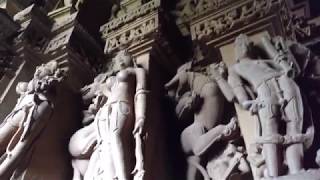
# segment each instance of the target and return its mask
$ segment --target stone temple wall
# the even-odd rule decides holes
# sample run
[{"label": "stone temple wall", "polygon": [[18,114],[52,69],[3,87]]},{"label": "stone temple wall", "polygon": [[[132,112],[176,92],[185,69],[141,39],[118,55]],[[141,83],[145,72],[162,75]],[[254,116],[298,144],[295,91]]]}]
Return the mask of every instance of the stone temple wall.
[{"label": "stone temple wall", "polygon": [[118,0],[111,1],[103,0],[0,0],[0,180],[14,179],[29,180],[180,180],[257,180],[261,179],[290,180],[319,180],[320,174],[320,128],[318,108],[320,103],[320,17],[316,7],[320,5],[316,0]]}]

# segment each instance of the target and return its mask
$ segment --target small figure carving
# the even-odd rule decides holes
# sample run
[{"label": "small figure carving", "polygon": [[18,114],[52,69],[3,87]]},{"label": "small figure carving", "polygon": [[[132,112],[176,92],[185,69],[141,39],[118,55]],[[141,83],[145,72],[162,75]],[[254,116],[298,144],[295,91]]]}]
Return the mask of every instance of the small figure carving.
[{"label": "small figure carving", "polygon": [[[165,85],[169,95],[177,102],[176,109],[176,113],[179,119],[183,119],[187,115],[193,114],[194,122],[182,131],[181,138],[182,148],[188,158],[187,180],[196,180],[197,169],[199,170],[203,176],[205,180],[216,177],[216,176],[206,170],[200,165],[200,161],[204,154],[207,154],[209,150],[215,143],[235,139],[235,135],[239,133],[236,118],[233,118],[228,124],[224,125],[222,124],[225,100],[224,94],[230,102],[233,98],[233,94],[227,87],[227,83],[219,80],[219,78],[213,78],[215,73],[209,72],[213,69],[206,69],[207,73],[199,72],[194,71],[192,62],[188,62],[179,68],[176,75]],[[212,165],[207,159],[208,167]],[[227,177],[232,172],[232,169],[229,174],[226,171]]]},{"label": "small figure carving", "polygon": [[26,165],[31,157],[34,143],[44,130],[45,126],[51,118],[54,111],[55,98],[56,94],[55,90],[57,86],[64,78],[64,74],[62,70],[58,68],[58,64],[55,60],[48,63],[37,67],[36,71],[33,78],[29,83],[25,82],[21,82],[17,84],[16,90],[20,97],[18,100],[16,105],[11,113],[6,118],[3,122],[0,129],[0,151],[1,155],[0,174],[0,179],[9,179],[12,177],[18,177],[23,176],[24,170],[20,167]]},{"label": "small figure carving", "polygon": [[[105,100],[101,101],[97,100],[95,104],[102,105],[95,116],[93,123],[78,131],[71,140],[69,147],[71,154],[79,156],[91,148],[95,140],[97,143],[90,158],[89,164],[85,164],[84,172],[78,171],[79,178],[84,174],[84,179],[88,180],[100,178],[105,179],[112,179],[127,180],[131,179],[130,172],[134,175],[134,180],[142,180],[144,177],[144,171],[143,144],[142,137],[144,129],[144,123],[146,119],[147,88],[146,85],[146,73],[144,69],[139,67],[134,66],[132,58],[126,50],[120,50],[113,60],[113,72],[103,77],[100,86],[98,81],[96,81],[98,86],[92,85],[92,87],[97,87],[99,93],[92,91],[96,94],[96,98],[101,98]],[[94,139],[89,139],[83,144],[79,142],[82,135],[85,138],[86,134],[90,134],[94,131],[95,135]],[[133,162],[130,160],[135,156],[135,166],[132,166]],[[134,147],[135,154],[132,153]],[[81,163],[80,165],[75,167],[81,167]]]},{"label": "small figure carving", "polygon": [[180,20],[183,20],[190,17],[191,16],[195,13],[195,9],[197,2],[196,0],[182,0],[178,2],[176,6],[176,10],[172,12],[174,13],[173,14],[177,16]]},{"label": "small figure carving", "polygon": [[[265,177],[276,177],[280,175],[283,164],[280,149],[280,145],[284,150],[286,160],[290,174],[297,173],[303,169],[303,144],[307,138],[307,134],[303,134],[302,130],[303,120],[303,105],[299,87],[296,84],[291,77],[293,69],[291,64],[283,56],[279,55],[269,40],[265,38],[262,42],[266,51],[272,59],[266,60],[259,59],[255,60],[252,54],[251,44],[247,36],[241,35],[235,40],[235,47],[237,62],[229,68],[229,76],[228,80],[232,87],[238,102],[243,108],[257,114],[260,120],[262,136],[257,138],[257,143],[262,145],[262,149],[266,167],[264,174]],[[280,122],[286,123],[286,132],[280,132],[279,130]],[[252,99],[249,95],[253,92],[257,94],[257,99]]]}]

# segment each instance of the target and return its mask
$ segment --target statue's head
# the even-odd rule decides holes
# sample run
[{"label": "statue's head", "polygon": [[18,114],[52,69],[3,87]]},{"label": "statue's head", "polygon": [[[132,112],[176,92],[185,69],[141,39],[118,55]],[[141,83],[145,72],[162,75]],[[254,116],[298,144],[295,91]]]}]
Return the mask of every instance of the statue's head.
[{"label": "statue's head", "polygon": [[235,56],[237,61],[240,61],[241,59],[250,57],[250,51],[251,41],[250,41],[248,36],[243,34],[240,34],[235,40]]},{"label": "statue's head", "polygon": [[113,61],[114,61],[113,64],[113,70],[116,71],[128,68],[128,67],[132,67],[134,65],[132,56],[129,53],[126,49],[121,49],[114,58]]},{"label": "statue's head", "polygon": [[35,72],[34,74],[34,78],[39,79],[41,79],[49,75],[53,75],[56,71],[58,68],[58,62],[56,61],[51,61],[46,64],[43,64],[37,67]]},{"label": "statue's head", "polygon": [[18,82],[17,86],[16,87],[16,92],[20,95],[22,95],[28,92],[28,83],[26,82]]}]

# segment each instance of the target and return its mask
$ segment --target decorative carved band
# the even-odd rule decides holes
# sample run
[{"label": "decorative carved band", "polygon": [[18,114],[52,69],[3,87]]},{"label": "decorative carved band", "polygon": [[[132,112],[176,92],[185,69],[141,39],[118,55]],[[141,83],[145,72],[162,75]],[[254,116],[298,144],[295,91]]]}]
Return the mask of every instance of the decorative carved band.
[{"label": "decorative carved band", "polygon": [[202,21],[198,22],[191,26],[191,34],[193,40],[197,39],[201,39],[205,37],[212,37],[221,35],[226,33],[237,25],[242,24],[247,24],[253,21],[257,21],[257,18],[262,18],[270,12],[272,8],[279,6],[284,6],[285,2],[282,0],[248,0],[223,12],[210,17]]},{"label": "decorative carved band", "polygon": [[156,8],[160,7],[160,0],[153,0],[149,2],[131,11],[130,11],[119,17],[114,19],[101,27],[100,30],[102,32],[102,36],[105,38],[109,32],[124,24],[129,22],[148,13],[153,10],[158,9]]},{"label": "decorative carved band", "polygon": [[58,22],[60,21],[54,23],[52,28],[51,31],[53,32],[61,28],[73,23],[75,20],[76,22],[77,13],[73,13],[75,14],[72,14],[65,19],[61,22]]},{"label": "decorative carved band", "polygon": [[70,29],[66,31],[64,31],[61,33],[52,38],[47,47],[45,51],[45,53],[48,53],[57,49],[61,47],[66,45],[69,41],[71,34],[72,36],[73,28]]},{"label": "decorative carved band", "polygon": [[197,1],[193,0],[182,0],[176,5],[176,9],[173,13],[177,16],[177,22],[178,24],[182,23],[187,22],[193,19],[209,12],[210,11],[221,9],[221,7],[225,6],[233,2],[240,2],[237,0],[201,0]]},{"label": "decorative carved band", "polygon": [[110,52],[115,49],[123,45],[126,45],[134,41],[141,40],[146,36],[154,32],[158,29],[159,21],[159,17],[157,13],[156,13],[151,16],[149,16],[146,18],[136,23],[131,25],[130,28],[125,27],[116,32],[112,33],[109,33],[107,37],[106,36],[106,41],[105,52]]}]

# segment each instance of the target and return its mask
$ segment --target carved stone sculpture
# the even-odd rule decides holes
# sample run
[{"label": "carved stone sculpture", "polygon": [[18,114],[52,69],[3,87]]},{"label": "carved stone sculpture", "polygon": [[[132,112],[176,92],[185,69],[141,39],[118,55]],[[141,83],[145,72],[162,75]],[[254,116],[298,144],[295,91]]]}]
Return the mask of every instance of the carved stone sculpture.
[{"label": "carved stone sculpture", "polygon": [[[46,126],[51,119],[54,109],[57,85],[61,82],[64,77],[64,74],[62,70],[58,68],[58,64],[55,60],[48,63],[37,67],[36,71],[33,78],[29,83],[23,82],[18,83],[16,90],[20,97],[18,100],[16,105],[12,111],[3,122],[0,129],[0,151],[1,155],[0,168],[0,179],[18,179],[16,178],[25,179],[30,178],[30,175],[26,169],[28,169],[29,164],[28,164],[33,155],[34,145],[37,140],[45,130]],[[39,179],[44,179],[42,175],[37,175]],[[59,175],[56,176],[58,179]]]},{"label": "carved stone sculpture", "polygon": [[[294,73],[292,67],[285,57],[278,53],[269,40],[265,38],[262,42],[265,50],[272,59],[253,59],[251,44],[247,36],[241,35],[236,38],[235,45],[236,57],[237,63],[229,67],[229,75],[228,80],[234,92],[238,102],[243,108],[257,114],[259,118],[261,126],[261,136],[257,138],[257,144],[262,146],[262,151],[266,167],[264,171],[264,177],[276,177],[283,174],[283,160],[282,153],[284,153],[286,162],[288,166],[288,174],[294,174],[300,172],[303,168],[304,145],[309,135],[302,132],[303,120],[303,105],[299,87],[297,85],[291,77]],[[279,129],[282,122],[285,126],[285,131],[280,131]],[[258,97],[251,97],[254,93]]]},{"label": "carved stone sculpture", "polygon": [[[223,141],[227,142],[235,138],[235,135],[239,133],[236,118],[234,118],[226,125],[222,124],[223,120],[222,116],[224,111],[225,98],[223,94],[231,101],[233,97],[232,92],[225,88],[227,84],[222,81],[217,80],[211,77],[213,76],[209,69],[204,72],[195,72],[192,67],[192,62],[188,62],[180,67],[177,72],[177,73],[165,86],[170,96],[177,102],[176,109],[176,113],[179,119],[183,119],[187,115],[193,114],[194,121],[191,125],[184,129],[181,135],[181,140],[182,148],[188,159],[187,180],[197,180],[197,171],[199,170],[205,180],[220,178],[214,171],[216,166],[220,166],[224,163],[223,155],[217,157],[213,159],[206,159],[207,169],[203,168],[200,163],[206,155],[210,152],[209,149],[217,143]],[[233,168],[228,172],[228,166],[220,173],[225,173],[225,179],[230,176],[235,168]],[[245,172],[249,171],[248,167]],[[234,166],[238,166],[237,162]],[[229,146],[234,146],[230,144]]]},{"label": "carved stone sculpture", "polygon": [[[144,69],[135,66],[131,56],[125,50],[121,50],[113,60],[113,72],[108,74],[102,74],[88,90],[96,88],[93,93],[96,98],[95,104],[99,104],[100,106],[92,123],[75,133],[70,142],[69,148],[72,155],[79,159],[82,154],[91,155],[89,163],[84,165],[84,172],[78,171],[79,180],[83,174],[85,180],[98,179],[110,179],[127,180],[132,179],[130,173],[134,175],[135,180],[142,180],[144,176],[144,170],[143,147],[142,137],[144,129],[144,123],[146,119],[146,106],[147,100],[146,73]],[[81,169],[81,164],[74,164],[74,167]],[[95,140],[97,143],[94,150],[91,148]],[[81,137],[87,137],[83,145]],[[88,151],[90,148],[93,152]],[[103,102],[98,99],[103,99]],[[94,132],[94,137],[91,136]],[[135,166],[132,165],[135,161]]]}]

